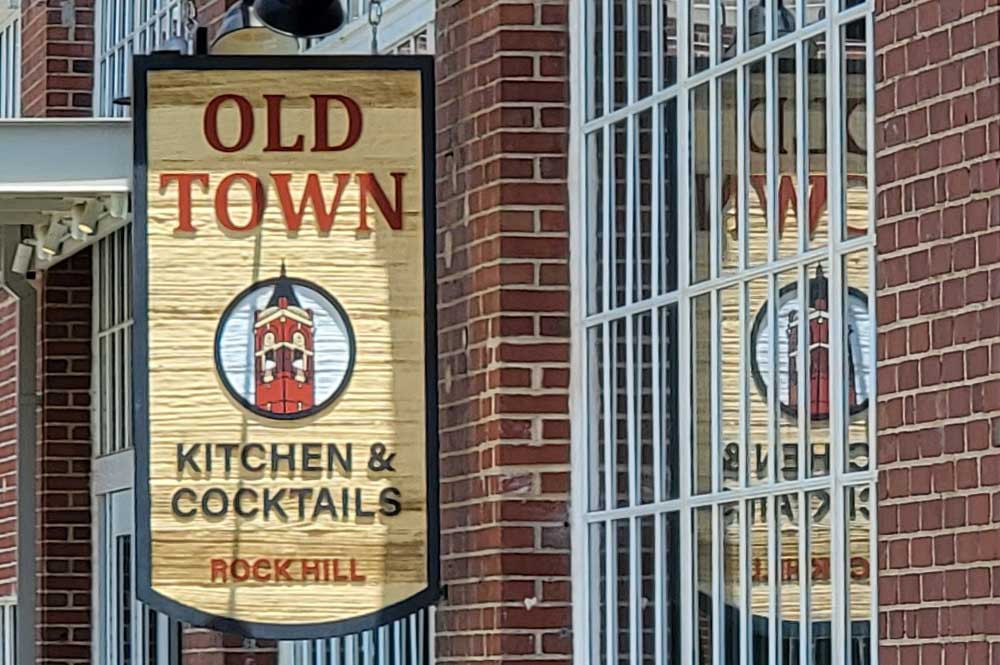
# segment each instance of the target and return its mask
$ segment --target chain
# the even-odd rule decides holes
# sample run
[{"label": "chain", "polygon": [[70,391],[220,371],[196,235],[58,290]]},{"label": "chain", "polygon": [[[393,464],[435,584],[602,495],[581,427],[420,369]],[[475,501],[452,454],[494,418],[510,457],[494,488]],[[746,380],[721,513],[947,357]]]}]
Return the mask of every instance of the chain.
[{"label": "chain", "polygon": [[374,56],[378,54],[378,28],[383,16],[382,0],[370,0],[368,10],[368,21],[371,27],[372,33],[371,48],[371,52]]},{"label": "chain", "polygon": [[198,8],[194,0],[186,0],[185,5],[185,16],[182,36],[190,43],[193,43],[198,26]]}]

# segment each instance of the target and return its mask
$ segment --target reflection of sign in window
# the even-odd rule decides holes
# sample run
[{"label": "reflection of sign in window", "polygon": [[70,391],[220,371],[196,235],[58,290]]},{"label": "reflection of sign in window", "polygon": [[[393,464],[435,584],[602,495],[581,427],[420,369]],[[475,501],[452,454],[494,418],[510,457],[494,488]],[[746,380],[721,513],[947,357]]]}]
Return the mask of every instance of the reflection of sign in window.
[{"label": "reflection of sign in window", "polygon": [[[790,284],[780,290],[777,306],[777,327],[775,336],[777,355],[777,395],[783,412],[790,417],[797,417],[799,402],[799,384],[808,380],[805,392],[810,420],[826,421],[830,414],[830,353],[831,333],[829,307],[828,280],[819,267],[814,277],[809,281],[808,312],[804,317],[801,312],[797,284]],[[843,374],[851,416],[858,416],[867,410],[871,389],[869,377],[872,365],[871,330],[872,323],[866,293],[852,287],[848,291],[844,306],[845,340],[843,352],[845,365]],[[768,370],[771,364],[769,307],[765,304],[757,314],[751,333],[751,369],[754,381],[761,394],[766,397],[770,374]],[[799,353],[800,326],[806,326],[805,335],[807,354]]]}]

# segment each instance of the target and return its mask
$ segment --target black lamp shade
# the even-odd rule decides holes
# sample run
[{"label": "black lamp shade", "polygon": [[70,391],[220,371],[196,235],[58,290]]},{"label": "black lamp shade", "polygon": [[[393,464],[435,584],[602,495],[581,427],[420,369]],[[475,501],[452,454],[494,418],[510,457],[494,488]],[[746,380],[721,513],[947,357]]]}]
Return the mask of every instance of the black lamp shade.
[{"label": "black lamp shade", "polygon": [[344,11],[339,0],[255,0],[252,9],[262,23],[273,30],[298,37],[317,37],[331,33],[342,27],[345,21]]}]

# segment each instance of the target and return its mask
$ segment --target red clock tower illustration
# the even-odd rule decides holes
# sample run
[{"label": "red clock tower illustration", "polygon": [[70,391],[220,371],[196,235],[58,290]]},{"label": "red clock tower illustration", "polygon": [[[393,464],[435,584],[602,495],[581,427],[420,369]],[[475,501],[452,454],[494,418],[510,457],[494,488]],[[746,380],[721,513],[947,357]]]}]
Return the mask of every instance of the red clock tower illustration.
[{"label": "red clock tower illustration", "polygon": [[[824,419],[829,416],[830,408],[830,366],[829,349],[830,339],[828,301],[828,282],[820,266],[810,281],[808,326],[809,378],[808,396],[811,419]],[[794,310],[788,317],[787,333],[788,345],[788,386],[787,403],[793,410],[797,409],[799,376],[797,358],[799,318]],[[847,373],[846,377],[849,407],[853,409],[859,406],[855,386],[855,362],[853,351],[853,326],[848,326],[847,342],[845,346]]]},{"label": "red clock tower illustration", "polygon": [[313,312],[302,307],[295,293],[292,282],[286,276],[284,262],[282,264],[280,276],[275,284],[273,293],[266,307],[255,312],[254,333],[255,380],[255,404],[259,409],[275,413],[292,414],[311,409],[315,405],[314,365],[314,327]]}]

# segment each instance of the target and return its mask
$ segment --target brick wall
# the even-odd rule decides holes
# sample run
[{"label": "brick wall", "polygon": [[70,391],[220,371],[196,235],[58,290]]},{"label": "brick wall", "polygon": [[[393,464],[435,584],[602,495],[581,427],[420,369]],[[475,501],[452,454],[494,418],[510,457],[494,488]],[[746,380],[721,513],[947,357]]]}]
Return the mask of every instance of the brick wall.
[{"label": "brick wall", "polygon": [[1000,398],[1000,161],[999,53],[1000,17],[997,0],[876,0],[876,116],[878,204],[879,440],[879,592],[882,665],[986,665],[1000,663]]},{"label": "brick wall", "polygon": [[17,359],[16,343],[17,327],[17,301],[7,292],[0,290],[0,597],[13,595],[16,590],[16,472],[16,456]]},{"label": "brick wall", "polygon": [[90,477],[91,442],[90,421],[91,339],[91,253],[86,249],[39,276],[39,344],[38,349],[40,401],[37,472],[38,516],[37,586],[38,664],[90,663],[91,601],[91,546]]},{"label": "brick wall", "polygon": [[93,80],[94,0],[25,0],[22,5],[22,114],[26,117],[85,117],[91,114]]},{"label": "brick wall", "polygon": [[570,584],[569,536],[567,522],[570,448],[568,413],[569,314],[566,162],[568,137],[567,0],[539,0],[518,2],[439,0],[437,4],[438,239],[441,431],[442,566],[448,597],[437,613],[437,654],[439,662],[570,662]]}]

